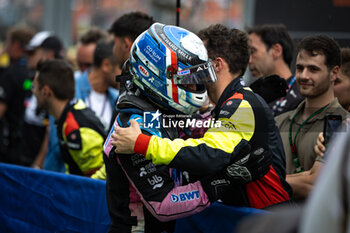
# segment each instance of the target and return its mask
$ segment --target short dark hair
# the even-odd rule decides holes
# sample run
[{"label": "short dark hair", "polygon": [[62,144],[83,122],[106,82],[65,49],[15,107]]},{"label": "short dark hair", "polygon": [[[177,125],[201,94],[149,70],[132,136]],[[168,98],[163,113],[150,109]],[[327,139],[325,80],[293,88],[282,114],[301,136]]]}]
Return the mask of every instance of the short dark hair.
[{"label": "short dark hair", "polygon": [[148,14],[136,11],[137,12],[133,12],[122,15],[122,16],[115,20],[108,31],[110,33],[114,35],[114,36],[123,37],[128,37],[133,41],[143,32],[147,30],[155,21],[154,21],[153,17],[149,16]]},{"label": "short dark hair", "polygon": [[94,50],[93,65],[96,67],[100,67],[104,59],[108,59],[114,64],[116,64],[116,60],[114,56],[113,49],[113,41],[108,41],[103,39],[99,41],[98,42],[95,51]]},{"label": "short dark hair", "polygon": [[248,35],[244,32],[240,30],[236,29],[231,29],[221,24],[216,24],[208,27],[198,32],[198,35],[205,43],[209,58],[214,59],[218,57],[223,57],[228,64],[230,72],[233,73],[237,73],[237,72],[241,75],[243,75],[247,67],[249,60],[250,53],[249,44],[248,45],[249,40]]},{"label": "short dark hair", "polygon": [[39,73],[37,78],[38,84],[38,88],[41,89],[44,85],[48,85],[53,92],[56,97],[61,100],[65,100],[74,98],[75,94],[75,88],[74,73],[72,67],[65,61],[61,59],[49,59],[51,60],[46,60],[38,63],[37,70]]},{"label": "short dark hair", "polygon": [[246,30],[248,34],[250,34],[254,33],[258,35],[266,46],[268,50],[275,44],[280,44],[283,50],[283,59],[285,63],[289,66],[291,66],[292,61],[293,57],[294,43],[290,35],[287,30],[286,26],[282,24],[264,24],[262,25],[257,25]]},{"label": "short dark hair", "polygon": [[99,40],[107,38],[107,32],[104,31],[98,28],[91,28],[80,37],[79,42],[85,45],[93,43],[97,43]]},{"label": "short dark hair", "polygon": [[346,76],[350,78],[350,48],[341,48],[341,72],[346,75]]},{"label": "short dark hair", "polygon": [[28,44],[34,35],[35,34],[34,30],[31,29],[26,27],[14,27],[10,29],[7,34],[7,41],[10,42],[18,42],[20,45],[23,50],[27,44]]},{"label": "short dark hair", "polygon": [[340,66],[341,64],[341,57],[340,46],[335,40],[328,36],[324,35],[311,35],[304,38],[299,42],[298,49],[298,54],[301,50],[305,50],[309,55],[314,56],[321,54],[325,56],[325,64],[328,68],[330,70],[335,66]]}]

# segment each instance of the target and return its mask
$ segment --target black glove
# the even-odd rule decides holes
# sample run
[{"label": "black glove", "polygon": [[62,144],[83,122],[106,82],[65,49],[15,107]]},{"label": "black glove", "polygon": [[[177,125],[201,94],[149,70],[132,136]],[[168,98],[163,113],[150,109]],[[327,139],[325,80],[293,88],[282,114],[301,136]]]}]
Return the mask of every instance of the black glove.
[{"label": "black glove", "polygon": [[268,103],[269,103],[279,98],[286,96],[288,88],[288,85],[285,79],[282,78],[277,75],[271,75],[264,78],[260,78],[251,84],[250,87],[254,92],[258,94]]},{"label": "black glove", "polygon": [[213,175],[206,176],[200,180],[204,190],[207,194],[211,202],[215,201],[221,198],[223,194],[230,186],[235,185],[243,185],[262,178],[269,170],[272,163],[273,156],[271,152],[262,148],[255,149],[254,151],[250,151],[250,145],[246,144],[237,152],[233,152],[237,154],[233,158],[230,165],[229,165],[221,171]]},{"label": "black glove", "polygon": [[258,180],[265,176],[270,169],[271,164],[272,166],[273,155],[270,151],[263,148],[258,148],[245,155],[239,154],[242,156],[236,156],[233,160],[231,164],[224,169],[225,173],[233,183],[240,184],[245,184],[253,181]]}]

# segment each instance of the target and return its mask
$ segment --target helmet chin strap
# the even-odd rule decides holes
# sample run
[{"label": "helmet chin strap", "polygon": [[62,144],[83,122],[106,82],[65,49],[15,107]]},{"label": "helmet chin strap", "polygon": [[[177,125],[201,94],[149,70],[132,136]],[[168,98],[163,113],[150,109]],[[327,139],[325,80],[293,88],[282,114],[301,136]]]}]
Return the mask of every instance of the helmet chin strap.
[{"label": "helmet chin strap", "polygon": [[173,114],[178,114],[179,112],[174,109],[167,107],[164,106],[153,99],[149,96],[145,96],[152,104],[160,108],[163,113],[169,113],[169,112]]}]

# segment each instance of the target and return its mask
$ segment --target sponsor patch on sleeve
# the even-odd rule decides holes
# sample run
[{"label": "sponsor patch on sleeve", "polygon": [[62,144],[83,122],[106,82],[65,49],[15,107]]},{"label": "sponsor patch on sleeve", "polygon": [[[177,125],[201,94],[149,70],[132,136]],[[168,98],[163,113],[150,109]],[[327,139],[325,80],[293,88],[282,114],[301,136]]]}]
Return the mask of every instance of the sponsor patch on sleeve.
[{"label": "sponsor patch on sleeve", "polygon": [[67,145],[69,149],[74,150],[80,150],[82,149],[82,145],[80,132],[79,130],[75,130],[68,134],[67,137]]}]

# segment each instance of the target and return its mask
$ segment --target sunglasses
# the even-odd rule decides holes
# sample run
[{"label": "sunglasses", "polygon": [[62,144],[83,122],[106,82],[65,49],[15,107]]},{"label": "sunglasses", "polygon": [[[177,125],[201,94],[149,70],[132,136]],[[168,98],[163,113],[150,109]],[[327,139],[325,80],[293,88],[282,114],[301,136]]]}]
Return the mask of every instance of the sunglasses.
[{"label": "sunglasses", "polygon": [[92,63],[84,62],[78,62],[78,67],[82,69],[83,68],[90,68],[93,64]]}]

